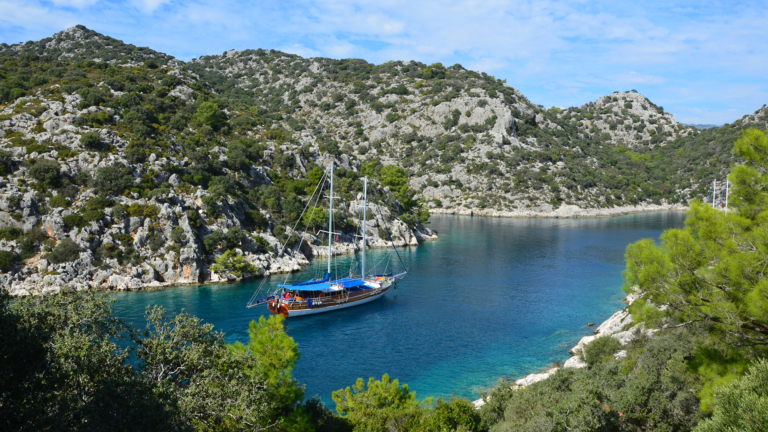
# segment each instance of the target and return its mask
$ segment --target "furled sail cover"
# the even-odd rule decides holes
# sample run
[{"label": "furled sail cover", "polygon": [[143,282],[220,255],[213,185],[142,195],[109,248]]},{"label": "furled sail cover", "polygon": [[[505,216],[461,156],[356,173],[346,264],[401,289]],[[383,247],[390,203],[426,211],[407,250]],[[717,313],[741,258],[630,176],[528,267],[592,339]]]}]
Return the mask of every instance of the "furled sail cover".
[{"label": "furled sail cover", "polygon": [[365,281],[351,278],[345,278],[331,282],[323,281],[311,281],[293,285],[277,285],[283,288],[292,291],[310,291],[331,292],[358,287],[365,285]]},{"label": "furled sail cover", "polygon": [[345,279],[340,279],[333,282],[334,284],[338,284],[342,286],[347,289],[357,287],[364,285],[365,285],[365,281],[357,279],[349,278],[343,278]]}]

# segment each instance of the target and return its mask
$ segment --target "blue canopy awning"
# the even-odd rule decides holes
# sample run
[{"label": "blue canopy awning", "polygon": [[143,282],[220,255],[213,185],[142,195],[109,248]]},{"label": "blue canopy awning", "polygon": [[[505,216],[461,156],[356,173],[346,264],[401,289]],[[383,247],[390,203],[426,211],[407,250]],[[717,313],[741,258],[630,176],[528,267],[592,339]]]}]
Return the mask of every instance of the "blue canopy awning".
[{"label": "blue canopy awning", "polygon": [[340,279],[332,282],[332,283],[340,285],[344,287],[345,288],[352,288],[360,286],[365,284],[365,281],[357,279],[349,278],[343,278],[345,279]]},{"label": "blue canopy awning", "polygon": [[338,291],[341,289],[348,289],[362,286],[366,284],[366,282],[362,280],[350,278],[339,279],[339,280],[329,282],[327,277],[320,281],[310,281],[293,285],[277,285],[280,287],[292,291],[316,291],[329,292]]}]

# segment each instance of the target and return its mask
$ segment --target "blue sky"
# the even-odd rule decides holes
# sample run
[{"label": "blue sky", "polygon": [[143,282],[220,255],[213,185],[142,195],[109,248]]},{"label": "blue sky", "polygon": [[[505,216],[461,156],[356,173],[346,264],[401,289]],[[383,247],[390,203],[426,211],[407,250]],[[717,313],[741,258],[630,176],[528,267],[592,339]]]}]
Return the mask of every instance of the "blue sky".
[{"label": "blue sky", "polygon": [[274,48],[308,57],[361,58],[377,64],[390,60],[416,60],[426,63],[461,64],[466,68],[486,72],[515,86],[533,102],[546,106],[575,107],[612,92],[636,89],[686,123],[727,123],[756,110],[768,101],[768,1],[615,1],[592,0],[570,1],[416,1],[382,0],[366,2],[342,0],[317,1],[167,0],[51,0],[0,0],[0,42],[13,43],[41,39],[77,23],[135,45],[150,47],[184,60],[231,49]]}]

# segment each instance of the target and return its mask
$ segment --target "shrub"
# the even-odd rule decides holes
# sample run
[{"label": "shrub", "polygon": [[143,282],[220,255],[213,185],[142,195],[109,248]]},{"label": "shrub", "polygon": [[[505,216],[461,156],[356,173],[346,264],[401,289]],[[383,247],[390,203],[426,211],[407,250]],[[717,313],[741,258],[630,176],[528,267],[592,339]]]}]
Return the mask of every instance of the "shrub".
[{"label": "shrub", "polygon": [[585,362],[591,367],[607,358],[610,359],[614,353],[618,351],[622,344],[616,339],[610,336],[602,336],[595,339],[584,347],[582,356]]},{"label": "shrub", "polygon": [[147,243],[150,249],[154,252],[156,252],[165,245],[166,240],[164,236],[157,232],[154,231],[148,234]]},{"label": "shrub", "polygon": [[244,221],[248,227],[254,230],[258,231],[262,231],[266,229],[269,225],[267,218],[258,210],[249,210],[245,212]]},{"label": "shrub", "polygon": [[242,238],[244,234],[242,230],[238,228],[231,228],[226,234],[220,230],[217,230],[208,235],[203,239],[204,247],[209,253],[214,251],[219,247],[229,250],[240,246],[242,242]]},{"label": "shrub", "polygon": [[137,145],[138,146],[129,146],[126,153],[126,158],[130,164],[139,164],[143,163],[146,159],[146,154],[145,150],[141,147]]},{"label": "shrub", "polygon": [[168,125],[171,129],[180,131],[185,129],[187,125],[186,121],[181,117],[179,116],[174,116],[170,121]]},{"label": "shrub", "polygon": [[768,424],[768,361],[760,358],[749,370],[746,375],[717,389],[715,394],[714,411],[712,418],[701,423],[694,431],[698,432],[741,431],[757,431],[764,430]]},{"label": "shrub", "polygon": [[128,234],[111,234],[112,238],[119,242],[123,245],[130,245],[133,243],[133,239],[132,235]]},{"label": "shrub", "polygon": [[102,245],[96,250],[95,257],[96,261],[104,261],[108,259],[117,259],[120,264],[124,263],[123,262],[123,250],[119,247],[112,243],[107,243]]},{"label": "shrub", "polygon": [[38,159],[29,170],[29,175],[35,180],[47,187],[55,187],[59,185],[60,181],[60,173],[59,164],[55,161],[44,159]]},{"label": "shrub", "polygon": [[178,245],[182,245],[186,243],[186,235],[184,232],[183,228],[179,226],[175,226],[171,232],[170,239],[172,241],[176,244]]},{"label": "shrub", "polygon": [[102,148],[102,143],[101,136],[97,133],[86,133],[81,136],[79,141],[81,145],[86,148],[92,150],[96,150]]},{"label": "shrub", "polygon": [[203,223],[202,219],[197,211],[193,209],[192,209],[187,212],[188,223],[189,221],[190,226],[194,228],[198,228],[202,227]]},{"label": "shrub", "polygon": [[127,212],[125,207],[121,205],[119,205],[112,208],[112,216],[115,220],[119,221],[123,220],[124,217],[126,213]]},{"label": "shrub", "polygon": [[401,430],[416,430],[416,429],[425,413],[424,408],[432,403],[431,397],[421,403],[416,398],[415,393],[410,391],[407,384],[401,387],[397,379],[391,380],[388,375],[384,374],[380,382],[369,377],[367,388],[363,379],[359,377],[354,386],[335,391],[331,394],[338,412],[354,425],[355,430],[378,431],[386,431],[388,424],[395,423],[406,424]]},{"label": "shrub", "polygon": [[209,102],[203,102],[198,108],[195,116],[196,120],[200,126],[208,126],[215,129],[221,120],[219,112],[219,108],[217,104]]},{"label": "shrub", "polygon": [[481,422],[480,415],[473,405],[469,400],[461,398],[453,398],[448,402],[438,399],[430,416],[422,423],[423,431],[477,431],[482,430],[480,426]]},{"label": "shrub", "polygon": [[2,150],[0,153],[0,176],[4,176],[13,173],[13,156],[10,152]]},{"label": "shrub", "polygon": [[216,259],[215,264],[211,265],[210,269],[215,272],[220,273],[228,272],[240,277],[248,273],[254,274],[258,274],[260,268],[246,261],[244,257],[233,250],[228,250],[223,255]]},{"label": "shrub", "polygon": [[4,272],[9,270],[13,264],[16,259],[16,255],[11,251],[4,250],[0,250],[0,271]]},{"label": "shrub", "polygon": [[80,214],[71,214],[63,217],[65,223],[70,229],[75,228],[79,228],[81,229],[89,225],[88,221]]},{"label": "shrub", "polygon": [[120,195],[128,188],[134,184],[134,179],[132,175],[123,173],[121,168],[114,166],[107,166],[98,169],[92,183],[97,193],[103,197],[111,195]]},{"label": "shrub", "polygon": [[252,238],[258,246],[260,250],[264,251],[265,252],[272,252],[274,251],[271,245],[270,244],[264,237],[260,236],[256,236]]},{"label": "shrub", "polygon": [[10,227],[0,229],[0,239],[10,240],[8,241],[16,240],[22,237],[23,231],[16,227]]},{"label": "shrub", "polygon": [[69,206],[69,201],[61,195],[57,195],[53,197],[49,201],[48,205],[52,208],[65,208]]},{"label": "shrub", "polygon": [[68,238],[66,238],[58,243],[58,244],[51,253],[45,255],[45,259],[52,263],[57,264],[75,261],[79,257],[81,249],[75,242]]}]

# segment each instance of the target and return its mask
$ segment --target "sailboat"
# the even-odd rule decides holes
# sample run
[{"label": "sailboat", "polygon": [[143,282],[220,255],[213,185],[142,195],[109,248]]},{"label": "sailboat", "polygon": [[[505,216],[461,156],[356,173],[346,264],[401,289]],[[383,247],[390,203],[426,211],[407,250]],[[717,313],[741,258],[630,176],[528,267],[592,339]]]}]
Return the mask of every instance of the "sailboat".
[{"label": "sailboat", "polygon": [[328,268],[325,277],[296,284],[278,284],[276,290],[270,296],[257,300],[253,297],[247,307],[254,307],[266,303],[272,313],[282,315],[287,318],[334,311],[364,304],[380,299],[395,283],[407,273],[407,269],[398,274],[379,274],[367,275],[365,255],[367,242],[366,233],[366,225],[368,205],[367,191],[368,179],[364,177],[364,202],[362,222],[362,250],[361,271],[359,277],[353,276],[332,280],[333,237],[340,235],[333,230],[333,189],[334,165],[332,160],[330,167],[330,182],[328,231],[320,231],[328,234]]}]

